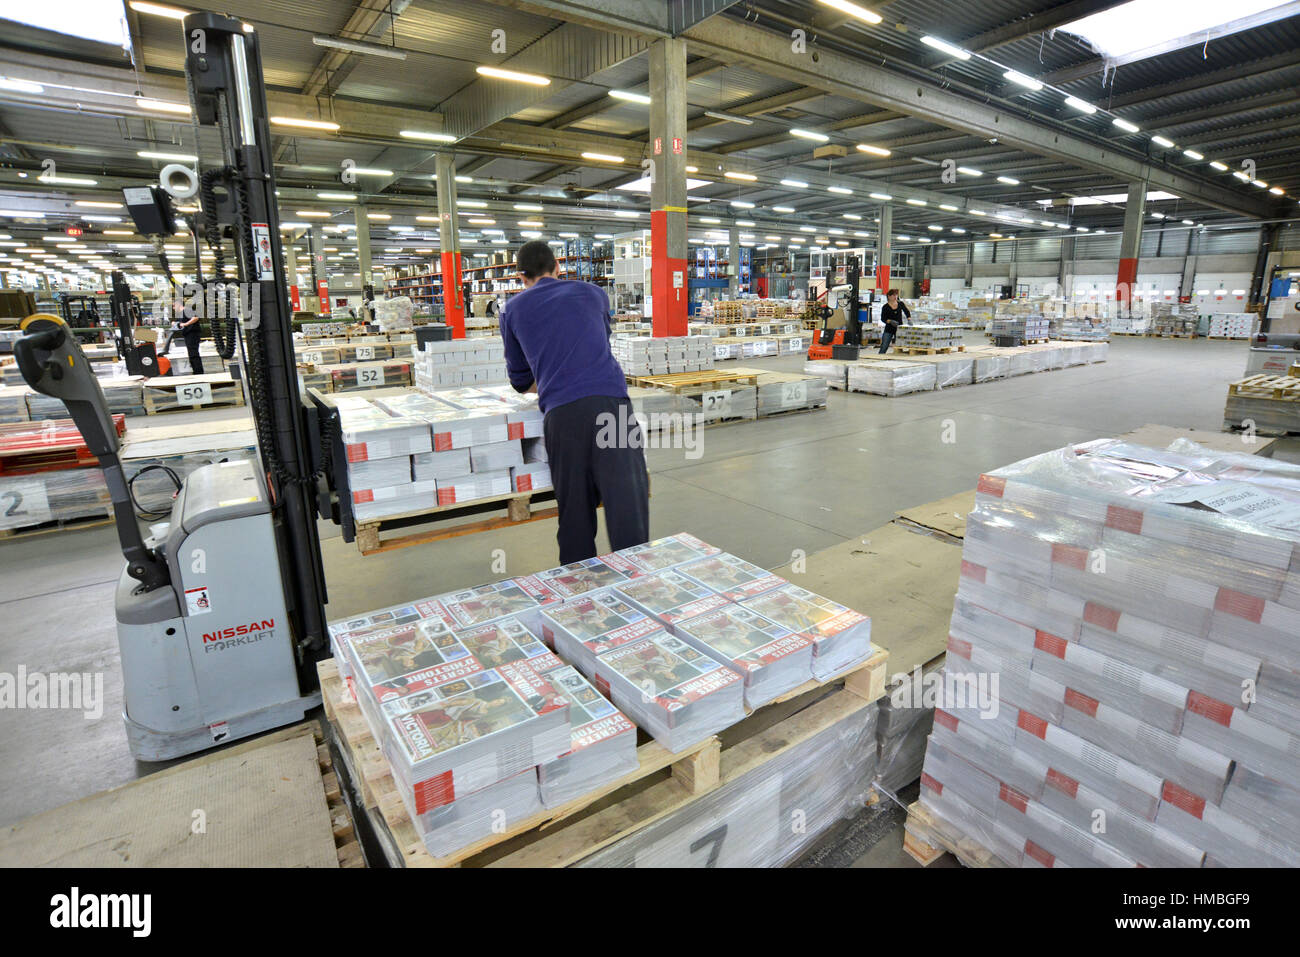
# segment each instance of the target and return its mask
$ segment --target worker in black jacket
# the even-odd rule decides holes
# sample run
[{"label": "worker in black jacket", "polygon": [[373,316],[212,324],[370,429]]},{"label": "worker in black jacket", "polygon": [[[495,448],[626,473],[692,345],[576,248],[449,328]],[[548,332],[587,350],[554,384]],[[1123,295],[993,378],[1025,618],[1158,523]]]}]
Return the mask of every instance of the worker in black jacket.
[{"label": "worker in black jacket", "polygon": [[911,315],[907,305],[900,300],[898,289],[889,289],[887,295],[887,301],[881,310],[881,319],[884,324],[879,354],[886,354],[905,315],[910,322]]}]

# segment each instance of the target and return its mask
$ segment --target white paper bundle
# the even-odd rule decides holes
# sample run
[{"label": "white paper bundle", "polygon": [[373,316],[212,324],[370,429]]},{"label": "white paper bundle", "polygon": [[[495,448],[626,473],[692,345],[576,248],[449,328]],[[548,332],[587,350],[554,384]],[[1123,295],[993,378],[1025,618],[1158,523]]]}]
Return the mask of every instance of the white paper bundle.
[{"label": "white paper bundle", "polygon": [[464,476],[459,476],[436,481],[436,503],[441,506],[463,503],[496,496],[508,495],[512,490],[510,468],[503,468],[498,470],[477,472]]},{"label": "white paper bundle", "polygon": [[427,481],[411,481],[401,485],[355,490],[352,494],[352,509],[354,517],[360,522],[415,511],[432,509],[438,502],[437,482]]},{"label": "white paper bundle", "polygon": [[469,475],[471,471],[469,449],[462,448],[443,451],[431,451],[412,456],[412,474],[416,480],[446,480]]},{"label": "white paper bundle", "polygon": [[743,677],[745,705],[751,709],[760,707],[812,678],[813,642],[739,605],[728,604],[708,613],[676,623],[673,634],[724,664]]},{"label": "white paper bundle", "polygon": [[463,410],[450,409],[445,412],[430,414],[428,424],[432,432],[432,449],[439,451],[454,449],[468,449],[474,446],[507,441],[509,437],[505,406],[501,404],[501,412],[481,409]]},{"label": "white paper bundle", "polygon": [[405,455],[395,457],[374,459],[348,464],[348,479],[350,487],[353,491],[401,485],[412,482],[412,457]]},{"label": "white paper bundle", "polygon": [[545,462],[527,463],[513,467],[510,471],[512,490],[516,492],[527,492],[548,489],[552,487],[552,479],[549,464]]},{"label": "white paper bundle", "polygon": [[520,440],[511,440],[503,442],[474,445],[469,450],[471,468],[474,473],[497,471],[523,465],[524,461]]},{"label": "white paper bundle", "polygon": [[849,391],[863,392],[888,396],[896,396],[921,391],[932,391],[935,387],[937,379],[935,367],[928,363],[885,360],[862,360],[848,366],[847,387]]},{"label": "white paper bundle", "polygon": [[657,630],[641,639],[604,652],[596,660],[595,686],[609,695],[617,706],[672,753],[683,751],[744,717],[743,680],[732,670],[665,631]]},{"label": "white paper bundle", "polygon": [[871,653],[869,617],[793,584],[787,584],[743,601],[742,605],[813,642],[812,675],[819,680],[825,680],[868,658]]},{"label": "white paper bundle", "polygon": [[347,420],[343,425],[342,436],[349,464],[374,459],[401,456],[408,456],[431,450],[431,437],[428,423],[419,419],[408,417],[395,417],[385,415],[381,417],[370,417]]},{"label": "white paper bundle", "polygon": [[510,828],[515,822],[527,819],[541,810],[537,773],[532,767],[494,784],[460,797],[451,803],[433,807],[419,814],[410,803],[407,810],[429,853],[435,857],[446,857],[501,832],[502,827]]}]

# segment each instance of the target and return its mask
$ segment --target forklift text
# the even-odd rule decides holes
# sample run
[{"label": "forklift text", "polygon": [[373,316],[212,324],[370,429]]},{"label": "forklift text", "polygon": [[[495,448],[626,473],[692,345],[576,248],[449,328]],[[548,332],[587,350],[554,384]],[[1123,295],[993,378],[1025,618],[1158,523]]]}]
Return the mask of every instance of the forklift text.
[{"label": "forklift text", "polygon": [[205,653],[215,650],[219,651],[238,646],[258,642],[274,631],[274,619],[252,622],[246,625],[231,626],[211,633],[204,633],[202,641]]}]

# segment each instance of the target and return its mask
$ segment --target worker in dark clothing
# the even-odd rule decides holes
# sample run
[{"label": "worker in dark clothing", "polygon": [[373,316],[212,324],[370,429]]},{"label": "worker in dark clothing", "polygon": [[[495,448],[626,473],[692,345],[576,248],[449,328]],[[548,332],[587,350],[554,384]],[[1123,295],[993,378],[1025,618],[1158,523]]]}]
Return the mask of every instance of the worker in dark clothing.
[{"label": "worker in dark clothing", "polygon": [[596,556],[597,505],[603,503],[611,550],[622,549],[649,541],[649,487],[641,431],[634,418],[623,371],[613,357],[609,343],[611,325],[607,294],[601,287],[582,281],[557,279],[558,265],[549,244],[532,240],[519,248],[516,266],[525,289],[510,298],[499,319],[509,380],[517,392],[536,391],[544,420],[544,440],[558,506],[558,540],[561,565]]},{"label": "worker in dark clothing", "polygon": [[200,353],[201,332],[200,325],[200,317],[194,309],[188,307],[184,309],[183,316],[179,329],[184,341],[190,362],[190,374],[197,375],[205,374]]},{"label": "worker in dark clothing", "polygon": [[910,322],[911,315],[910,311],[904,302],[900,301],[898,289],[889,289],[887,295],[887,301],[881,310],[881,319],[884,324],[879,354],[885,354],[888,350],[905,315]]}]

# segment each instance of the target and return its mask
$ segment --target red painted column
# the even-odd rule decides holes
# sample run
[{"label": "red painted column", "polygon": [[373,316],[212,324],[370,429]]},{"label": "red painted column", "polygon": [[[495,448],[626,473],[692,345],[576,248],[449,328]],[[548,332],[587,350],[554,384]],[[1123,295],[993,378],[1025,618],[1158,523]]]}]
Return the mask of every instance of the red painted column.
[{"label": "red painted column", "polygon": [[1131,307],[1133,290],[1136,283],[1138,268],[1138,257],[1126,257],[1119,260],[1116,290],[1116,299],[1117,307],[1126,313]]},{"label": "red painted column", "polygon": [[1130,314],[1138,270],[1147,186],[1145,180],[1129,184],[1125,213],[1125,217],[1120,249],[1116,288],[1116,307],[1118,315],[1125,316]]},{"label": "red painted column", "polygon": [[656,337],[683,336],[688,335],[688,296],[686,258],[669,256],[670,217],[675,215],[681,218],[684,230],[685,210],[660,209],[651,211],[652,335]]},{"label": "red painted column", "polygon": [[880,264],[877,269],[877,289],[882,295],[889,290],[890,274],[890,267],[886,264]]},{"label": "red painted column", "polygon": [[456,339],[466,338],[465,315],[465,306],[463,294],[463,282],[460,252],[443,251],[440,256],[441,266],[442,289],[444,304],[444,321],[452,328],[452,337]]}]

